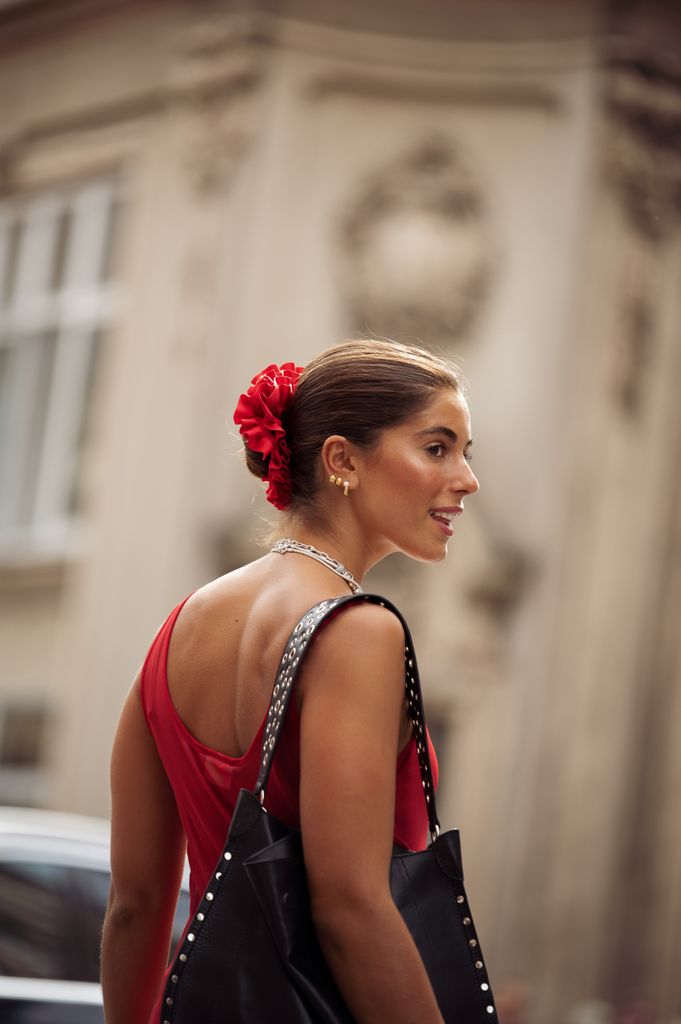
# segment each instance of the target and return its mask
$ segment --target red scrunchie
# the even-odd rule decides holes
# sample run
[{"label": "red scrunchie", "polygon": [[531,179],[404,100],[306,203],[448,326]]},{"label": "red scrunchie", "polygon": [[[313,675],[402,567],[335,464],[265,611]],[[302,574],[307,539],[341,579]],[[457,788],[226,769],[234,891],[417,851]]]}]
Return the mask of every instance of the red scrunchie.
[{"label": "red scrunchie", "polygon": [[271,364],[253,378],[250,386],[245,394],[240,395],[234,414],[234,423],[240,426],[240,432],[250,450],[258,452],[270,460],[264,478],[268,482],[266,497],[277,509],[284,510],[290,503],[292,487],[290,475],[290,452],[285,439],[285,432],[281,423],[281,417],[292,396],[303,369],[292,362],[286,362],[280,366]]}]

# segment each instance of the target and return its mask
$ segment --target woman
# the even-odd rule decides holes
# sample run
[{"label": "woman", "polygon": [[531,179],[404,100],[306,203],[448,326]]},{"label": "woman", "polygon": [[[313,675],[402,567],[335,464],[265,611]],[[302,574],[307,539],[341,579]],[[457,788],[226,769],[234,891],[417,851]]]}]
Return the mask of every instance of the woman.
[{"label": "woman", "polygon": [[[268,484],[267,497],[286,516],[277,550],[204,586],[173,611],[160,630],[124,705],[112,756],[112,884],[102,943],[102,980],[107,1024],[143,1024],[160,1018],[159,1001],[186,844],[192,875],[192,908],[198,902],[224,842],[238,790],[256,784],[263,725],[279,660],[293,625],[314,604],[356,590],[370,568],[396,550],[425,563],[443,560],[465,497],[479,489],[471,467],[470,418],[460,379],[453,366],[418,348],[382,341],[351,341],[322,353],[303,370],[290,363],[265,369],[240,399],[235,415],[244,440],[248,468]],[[287,824],[301,827],[313,916],[324,954],[350,1011],[359,1024],[442,1024],[442,1018],[418,951],[391,898],[387,874],[394,840],[414,850],[426,846],[427,824],[415,748],[404,700],[404,632],[390,609],[365,602],[349,604],[314,638],[301,668],[267,790],[268,810]]]}]

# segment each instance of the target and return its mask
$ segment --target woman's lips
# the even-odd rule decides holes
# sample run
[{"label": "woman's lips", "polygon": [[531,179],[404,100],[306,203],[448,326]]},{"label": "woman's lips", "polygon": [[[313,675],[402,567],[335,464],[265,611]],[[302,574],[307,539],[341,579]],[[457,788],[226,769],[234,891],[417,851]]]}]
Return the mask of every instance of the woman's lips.
[{"label": "woman's lips", "polygon": [[432,511],[429,514],[447,536],[453,536],[453,528],[450,521],[449,515],[444,513],[439,514]]},{"label": "woman's lips", "polygon": [[456,505],[458,506],[444,507],[430,510],[428,514],[435,520],[442,530],[447,536],[451,536],[453,533],[452,519],[463,512],[463,505]]}]

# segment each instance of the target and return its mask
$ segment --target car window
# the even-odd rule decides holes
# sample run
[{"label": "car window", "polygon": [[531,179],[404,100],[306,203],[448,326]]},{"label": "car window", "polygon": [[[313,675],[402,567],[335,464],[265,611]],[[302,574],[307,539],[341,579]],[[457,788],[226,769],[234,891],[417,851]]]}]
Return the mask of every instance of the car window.
[{"label": "car window", "polygon": [[183,930],[189,917],[189,908],[190,904],[189,897],[189,893],[183,889],[180,892],[175,916],[171,949],[174,950],[182,935]]},{"label": "car window", "polygon": [[[74,896],[73,905],[78,917],[82,951],[82,980],[98,980],[99,972],[99,951],[102,925],[108,898],[110,876],[108,871],[83,868],[70,868],[70,882]],[[173,949],[180,938],[189,914],[189,894],[185,891],[181,891],[176,912],[171,945]]]},{"label": "car window", "polygon": [[77,922],[78,943],[80,951],[81,976],[79,980],[88,981],[99,981],[99,957],[102,926],[108,898],[110,874],[106,870],[83,868],[71,868],[69,872],[69,885],[72,897],[73,916]]},{"label": "car window", "polygon": [[69,932],[70,922],[66,897],[67,870],[55,865],[2,863],[0,867],[0,974],[21,977],[74,979],[76,973]]},{"label": "car window", "polygon": [[[19,977],[91,982],[99,981],[99,957],[101,930],[109,892],[109,871],[104,869],[36,863],[23,863],[0,862],[0,975]],[[171,950],[177,945],[189,914],[189,897],[187,891],[181,891],[174,926]]]},{"label": "car window", "polygon": [[104,1024],[103,1010],[101,1006],[85,1005],[71,1002],[35,1001],[28,994],[26,998],[5,1000],[0,996],[0,1019],[3,1024]]}]

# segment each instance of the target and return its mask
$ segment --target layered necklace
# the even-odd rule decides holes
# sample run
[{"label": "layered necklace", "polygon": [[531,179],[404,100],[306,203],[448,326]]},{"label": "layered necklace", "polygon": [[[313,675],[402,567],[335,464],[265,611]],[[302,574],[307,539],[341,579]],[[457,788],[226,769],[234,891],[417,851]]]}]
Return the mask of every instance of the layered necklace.
[{"label": "layered necklace", "polygon": [[354,578],[351,572],[337,560],[311,545],[289,538],[282,538],[275,543],[271,552],[283,554],[289,552],[296,552],[312,558],[324,565],[346,582],[353,594],[362,592],[361,586]]}]

